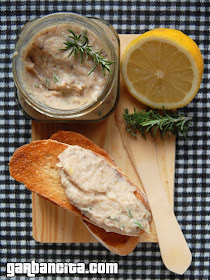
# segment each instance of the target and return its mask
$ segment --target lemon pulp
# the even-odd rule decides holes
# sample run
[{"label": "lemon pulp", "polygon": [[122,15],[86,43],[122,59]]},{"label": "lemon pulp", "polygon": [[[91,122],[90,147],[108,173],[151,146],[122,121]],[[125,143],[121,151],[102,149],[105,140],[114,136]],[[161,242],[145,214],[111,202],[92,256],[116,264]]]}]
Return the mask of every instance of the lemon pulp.
[{"label": "lemon pulp", "polygon": [[155,29],[142,34],[128,46],[124,53],[122,61],[122,76],[131,94],[141,102],[151,107],[160,109],[164,107],[167,109],[172,109],[184,106],[191,101],[199,89],[202,77],[203,69],[203,61],[202,56],[198,47],[193,40],[183,33],[177,30],[169,29]]}]

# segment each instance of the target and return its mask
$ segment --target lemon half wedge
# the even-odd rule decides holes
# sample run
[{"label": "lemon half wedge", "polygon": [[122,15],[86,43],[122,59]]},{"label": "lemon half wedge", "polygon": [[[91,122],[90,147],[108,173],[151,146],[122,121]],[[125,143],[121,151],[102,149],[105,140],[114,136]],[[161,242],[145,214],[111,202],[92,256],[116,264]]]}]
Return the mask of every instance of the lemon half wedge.
[{"label": "lemon half wedge", "polygon": [[124,52],[121,64],[121,71],[123,79],[130,93],[139,101],[153,108],[160,109],[175,109],[187,105],[194,97],[199,90],[202,78],[204,64],[201,53],[196,43],[189,37],[180,31],[174,29],[158,28],[153,30],[146,32],[130,43]]}]

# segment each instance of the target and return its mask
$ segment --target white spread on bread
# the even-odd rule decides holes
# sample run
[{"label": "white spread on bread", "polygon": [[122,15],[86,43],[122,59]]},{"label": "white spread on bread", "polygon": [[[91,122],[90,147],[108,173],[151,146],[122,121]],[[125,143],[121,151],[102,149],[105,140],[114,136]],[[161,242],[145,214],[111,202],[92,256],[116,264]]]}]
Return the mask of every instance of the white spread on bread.
[{"label": "white spread on bread", "polygon": [[139,190],[134,185],[129,182],[122,172],[118,170],[115,166],[109,163],[106,159],[90,150],[85,149],[79,146],[71,146],[71,145],[58,156],[59,160],[60,174],[61,182],[65,189],[66,194],[70,202],[82,212],[85,216],[89,218],[91,222],[104,229],[108,232],[113,232],[126,235],[135,236],[139,234],[140,228],[149,233],[150,213],[141,201],[139,201],[134,193]]},{"label": "white spread on bread", "polygon": [[106,57],[104,46],[101,40],[94,35],[91,31],[85,29],[79,25],[67,24],[61,24],[46,28],[33,37],[24,50],[22,59],[24,64],[24,69],[23,76],[26,88],[29,93],[35,96],[37,100],[46,105],[53,108],[66,110],[82,108],[87,106],[96,101],[100,95],[106,83],[107,77],[109,75],[104,76],[101,67],[97,66],[95,70],[88,76],[89,70],[90,72],[96,63],[90,59],[84,58],[81,65],[81,57],[76,58],[72,55],[68,57],[71,50],[67,51],[60,51],[65,47],[64,43],[70,34],[68,29],[72,29],[77,34],[87,34],[90,44],[94,50],[104,49],[103,57],[104,55]]}]

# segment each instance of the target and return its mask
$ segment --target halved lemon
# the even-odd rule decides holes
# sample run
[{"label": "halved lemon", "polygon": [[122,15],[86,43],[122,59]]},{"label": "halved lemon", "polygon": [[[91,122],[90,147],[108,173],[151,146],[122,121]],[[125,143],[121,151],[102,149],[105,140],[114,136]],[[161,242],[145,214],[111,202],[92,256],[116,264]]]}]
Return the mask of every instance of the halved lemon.
[{"label": "halved lemon", "polygon": [[141,35],[136,39],[130,43],[124,52],[121,64],[121,70],[122,76],[129,91],[137,100],[153,108],[160,109],[173,109],[185,106],[194,98],[200,87],[203,71],[203,59],[200,51],[196,43],[189,37],[180,31],[173,29],[159,28],[147,32]]}]

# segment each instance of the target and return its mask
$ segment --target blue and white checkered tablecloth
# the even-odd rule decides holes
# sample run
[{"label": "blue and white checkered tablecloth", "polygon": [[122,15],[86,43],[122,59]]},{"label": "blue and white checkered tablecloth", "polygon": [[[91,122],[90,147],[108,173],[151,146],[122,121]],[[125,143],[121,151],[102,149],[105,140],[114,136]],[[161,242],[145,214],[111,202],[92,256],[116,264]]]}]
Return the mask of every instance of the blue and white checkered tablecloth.
[{"label": "blue and white checkered tablecloth", "polygon": [[[66,274],[58,275],[37,275],[35,279],[168,279],[196,279],[205,280],[210,279],[210,163],[210,95],[208,91],[210,86],[210,34],[210,4],[208,0],[188,0],[166,1],[162,0],[120,1],[115,0],[99,1],[43,1],[33,0],[29,1],[1,0],[0,5],[1,35],[0,60],[0,179],[1,184],[0,193],[0,261],[1,279],[6,279],[6,263],[30,262],[34,259],[37,263],[46,262],[86,262],[116,262],[119,266],[119,274],[90,274],[86,275],[80,274],[70,275]],[[8,162],[15,149],[24,144],[30,142],[31,130],[31,122],[23,116],[15,102],[12,72],[12,56],[17,32],[28,20],[55,12],[64,12],[64,11],[77,13],[83,15],[103,18],[111,23],[119,33],[141,33],[157,27],[165,27],[179,29],[196,41],[200,48],[204,59],[204,71],[202,83],[199,92],[191,103],[179,110],[193,118],[187,141],[181,137],[177,139],[176,150],[175,199],[175,213],[187,240],[193,256],[192,264],[182,277],[168,271],[162,263],[158,245],[153,243],[139,244],[131,255],[123,257],[112,254],[99,244],[41,244],[34,241],[32,234],[31,193],[22,185],[16,182],[10,177],[8,169]],[[19,275],[14,279],[28,279],[23,275]]]}]

